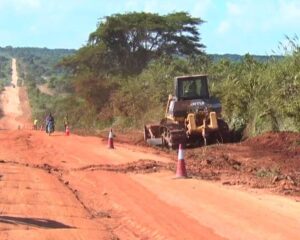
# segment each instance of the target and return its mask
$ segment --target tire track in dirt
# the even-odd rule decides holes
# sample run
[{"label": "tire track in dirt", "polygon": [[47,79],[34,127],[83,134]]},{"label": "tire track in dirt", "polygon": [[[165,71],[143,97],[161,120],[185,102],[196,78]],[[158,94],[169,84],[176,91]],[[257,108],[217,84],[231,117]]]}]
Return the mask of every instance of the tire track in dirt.
[{"label": "tire track in dirt", "polygon": [[[129,215],[123,213],[127,211],[127,210],[120,206],[111,208],[110,210],[106,209],[93,208],[81,197],[81,193],[76,187],[72,187],[72,181],[64,176],[73,172],[86,172],[84,171],[92,172],[96,171],[103,172],[112,172],[124,175],[129,174],[138,174],[153,173],[166,170],[170,170],[176,165],[172,163],[169,164],[162,162],[145,159],[141,159],[138,161],[125,164],[114,165],[104,164],[90,165],[79,168],[67,170],[63,168],[52,166],[48,164],[31,164],[14,161],[7,161],[1,160],[0,163],[5,164],[15,164],[24,167],[42,170],[57,178],[60,183],[71,192],[83,208],[89,215],[91,219],[108,219],[107,223],[103,222],[107,232],[111,235],[111,239],[119,240],[118,234],[131,236],[130,239],[135,239],[148,238],[156,240],[165,240],[169,238],[161,232],[155,231],[147,226],[138,222]],[[106,194],[104,193],[103,197],[105,198]]]},{"label": "tire track in dirt", "polygon": [[[0,160],[0,164],[16,165],[28,168],[43,170],[44,171],[58,179],[62,186],[68,189],[74,196],[83,208],[89,215],[91,219],[98,219],[96,218],[105,219],[114,219],[114,223],[110,222],[104,224],[107,231],[111,236],[111,240],[116,240],[120,239],[116,232],[122,232],[123,236],[127,231],[128,236],[135,237],[132,239],[139,239],[143,236],[146,236],[154,240],[164,240],[169,239],[158,232],[153,232],[153,230],[148,228],[143,225],[136,222],[130,216],[122,214],[123,210],[118,208],[109,211],[105,210],[96,210],[90,207],[82,200],[80,196],[80,192],[75,188],[71,187],[72,183],[68,180],[64,180],[64,174],[69,172],[84,171],[103,171],[119,173],[125,174],[130,173],[152,173],[158,171],[160,166],[164,166],[163,169],[167,169],[167,164],[151,160],[143,160],[139,160],[139,167],[136,167],[136,163],[122,164],[116,166],[104,164],[105,165],[94,165],[86,166],[81,168],[70,170],[66,170],[62,168],[55,167],[48,164],[34,164],[22,163],[15,161],[10,161]],[[143,165],[143,161],[147,162]]]},{"label": "tire track in dirt", "polygon": [[72,169],[74,171],[107,171],[123,173],[151,173],[158,172],[164,170],[174,171],[175,167],[175,163],[168,163],[147,159],[140,159],[140,160],[124,164],[120,164],[116,165],[106,164],[88,165],[83,167]]},{"label": "tire track in dirt", "polygon": [[[187,209],[184,205],[177,209],[171,208],[173,202],[166,204],[157,200],[157,196],[170,193],[173,187],[179,191],[189,185],[190,180],[184,180],[185,184],[176,180],[180,187],[175,186],[160,188],[166,181],[162,178],[152,179],[154,175],[160,171],[172,177],[176,165],[175,152],[171,152],[172,158],[167,162],[151,160],[151,155],[145,158],[137,152],[130,152],[129,147],[118,145],[115,150],[107,150],[107,146],[96,138],[73,136],[68,137],[58,136],[49,137],[39,132],[22,133],[17,131],[11,135],[3,135],[2,138],[10,141],[7,146],[13,143],[17,143],[14,155],[9,156],[1,153],[3,159],[17,159],[24,166],[41,168],[45,171],[61,178],[61,184],[68,188],[77,201],[81,201],[87,208],[91,219],[105,219],[107,232],[114,232],[114,238],[128,236],[132,239],[140,239],[147,237],[153,239],[168,239],[173,238],[166,232],[174,225],[173,216],[179,216],[185,226],[190,225],[187,215],[180,215],[181,209]],[[220,175],[243,172],[245,166],[243,160],[225,151],[220,151],[221,147],[225,150],[235,145],[225,145],[217,148],[209,146],[202,155],[196,153],[205,149],[190,149],[186,151],[186,161],[188,171],[192,178],[214,177],[213,173]],[[156,190],[147,191],[136,183],[134,179],[140,179],[139,173],[149,181],[144,186],[151,186],[153,181],[157,181],[156,188],[161,192],[151,193]],[[192,200],[194,189],[190,188],[186,193],[190,194],[189,201],[196,206],[198,199],[200,204],[201,193],[199,192],[197,201]],[[192,223],[193,227],[205,226],[206,221],[201,219],[196,223]],[[215,206],[211,206],[212,211],[223,203],[217,197]],[[209,215],[212,223],[208,228],[216,231],[213,217]],[[189,213],[193,216],[202,214],[199,209],[195,213],[190,208]],[[243,221],[251,226],[252,222],[239,219],[239,214],[232,219]],[[272,220],[261,222],[267,226],[275,224]],[[163,219],[160,226],[153,224],[156,219]],[[171,199],[176,199],[176,192],[173,188]],[[238,237],[240,233],[232,228],[233,233]],[[286,232],[287,227],[280,228],[279,232]],[[207,189],[206,199],[212,193]],[[198,234],[203,231],[199,229],[193,233]],[[163,218],[161,211],[170,219]],[[223,222],[218,222],[218,228],[222,226]],[[288,221],[288,214],[283,217]],[[262,230],[267,235],[269,230]],[[294,226],[294,219],[290,225]],[[229,200],[233,200],[231,197],[227,196]],[[151,206],[145,205],[149,202]],[[208,232],[205,228],[203,232]]]},{"label": "tire track in dirt", "polygon": [[[59,168],[52,166],[48,164],[34,164],[22,163],[15,161],[10,161],[0,160],[0,164],[15,165],[23,167],[42,170],[50,174],[54,177],[60,182],[62,186],[69,190],[74,196],[80,204],[84,210],[88,213],[90,219],[105,218],[111,218],[111,216],[109,213],[102,211],[95,212],[90,209],[80,198],[78,191],[70,186],[68,181],[63,180],[63,175],[65,171],[64,169]],[[107,231],[110,235],[110,239],[113,240],[117,240],[119,239],[109,224],[105,224],[105,227]],[[2,175],[0,175],[0,180],[1,182]]]},{"label": "tire track in dirt", "polygon": [[65,239],[95,239],[94,236],[103,236],[99,239],[116,239],[105,226],[102,221],[94,221],[70,191],[53,175],[58,172],[54,171],[49,174],[49,166],[32,166],[15,162],[1,160],[1,166],[3,177],[0,182],[1,186],[1,194],[0,239],[6,240],[7,239],[56,239],[60,240]]},{"label": "tire track in dirt", "polygon": [[[36,169],[40,169],[57,178],[60,183],[71,192],[83,208],[89,215],[91,219],[95,219],[100,218],[100,219],[107,218],[109,219],[120,214],[116,211],[112,212],[111,211],[95,210],[90,208],[80,197],[80,192],[76,188],[72,188],[70,182],[64,179],[64,173],[72,171],[104,171],[127,174],[128,173],[133,173],[137,174],[142,173],[151,173],[163,170],[170,170],[172,164],[168,164],[161,162],[150,160],[145,160],[141,159],[140,161],[126,164],[115,165],[103,164],[95,165],[91,165],[75,169],[67,170],[49,165],[50,164],[34,164],[22,163],[15,161],[10,161],[0,160],[0,164],[16,165],[28,168]],[[131,230],[127,234],[132,234],[134,232],[133,229],[140,234],[144,236],[148,236],[155,240],[166,240],[167,238],[163,237],[158,233],[154,233],[150,230],[132,220],[130,216],[121,217],[122,221],[117,220],[120,217],[115,217],[115,220],[119,222],[113,228],[110,223],[105,224],[106,230],[111,235],[111,239],[115,240],[119,239],[115,231],[120,231],[125,232]],[[137,239],[139,239],[139,235],[136,235]]]}]

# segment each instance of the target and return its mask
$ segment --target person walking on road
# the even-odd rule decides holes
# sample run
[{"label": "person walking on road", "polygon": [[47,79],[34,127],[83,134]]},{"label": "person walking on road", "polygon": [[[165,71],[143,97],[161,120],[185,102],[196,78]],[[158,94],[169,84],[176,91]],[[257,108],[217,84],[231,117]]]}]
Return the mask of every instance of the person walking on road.
[{"label": "person walking on road", "polygon": [[68,114],[66,114],[64,118],[64,124],[65,132],[68,125],[69,125]]},{"label": "person walking on road", "polygon": [[36,130],[38,129],[38,121],[36,118],[33,123],[33,129]]},{"label": "person walking on road", "polygon": [[54,118],[50,112],[49,114],[46,118],[46,122],[45,120],[46,123],[45,128],[47,134],[48,132],[48,125],[51,124],[52,129],[53,127],[52,131],[54,131]]}]

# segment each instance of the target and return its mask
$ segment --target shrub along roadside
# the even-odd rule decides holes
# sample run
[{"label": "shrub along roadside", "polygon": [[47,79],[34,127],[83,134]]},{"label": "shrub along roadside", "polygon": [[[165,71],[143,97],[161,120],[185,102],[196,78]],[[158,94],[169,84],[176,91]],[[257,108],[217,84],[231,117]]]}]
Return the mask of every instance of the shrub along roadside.
[{"label": "shrub along roadside", "polygon": [[[151,62],[143,72],[136,76],[107,76],[98,87],[107,93],[106,97],[95,88],[94,94],[99,94],[99,102],[96,106],[79,95],[70,94],[50,96],[40,93],[33,85],[29,89],[29,94],[34,116],[44,119],[47,111],[51,110],[61,122],[57,126],[61,128],[64,114],[68,113],[73,127],[88,132],[112,126],[119,129],[132,128],[141,128],[146,123],[159,121],[163,117],[168,94],[173,93],[173,77],[180,75],[203,73],[208,73],[210,78],[210,88],[213,95],[221,99],[223,110],[223,116],[232,129],[244,134],[244,137],[256,135],[266,131],[300,131],[300,125],[300,63],[300,55],[296,50],[293,54],[276,61],[258,62],[249,55],[245,55],[242,62],[232,62],[228,60],[224,60],[217,62],[212,62],[208,59],[198,63],[193,59],[175,59],[163,58]],[[92,78],[91,85],[98,78]],[[89,94],[87,87],[85,94]]]},{"label": "shrub along roadside", "polygon": [[39,89],[32,87],[28,87],[28,92],[30,103],[32,110],[32,117],[38,119],[40,124],[45,124],[45,119],[48,113],[51,112],[55,119],[55,125],[57,130],[64,131],[64,124],[63,119],[67,113],[70,125],[70,129],[77,129],[77,132],[85,133],[89,133],[93,132],[93,130],[102,128],[101,122],[97,120],[97,115],[96,111],[92,108],[82,99],[75,97],[71,95],[56,96],[51,96],[40,92]]},{"label": "shrub along roadside", "polygon": [[299,50],[295,50],[293,54],[285,57],[281,60],[277,61],[271,61],[264,63],[260,63],[254,60],[251,56],[247,55],[241,63],[236,63],[224,62],[214,66],[221,68],[221,75],[217,76],[211,71],[213,79],[212,89],[215,94],[221,98],[223,106],[223,114],[230,124],[238,130],[245,130],[244,136],[253,136],[268,131],[300,131],[299,121],[300,119],[300,110],[299,106],[300,102],[300,65],[298,64],[300,60]]},{"label": "shrub along roadside", "polygon": [[0,92],[4,90],[4,87],[10,84],[11,80],[11,59],[9,58],[4,56],[0,56]]},{"label": "shrub along roadside", "polygon": [[61,82],[69,87],[65,94],[51,96],[45,95],[36,89],[35,79],[30,77],[30,73],[23,74],[29,93],[30,101],[33,111],[33,116],[44,119],[48,111],[53,112],[57,120],[57,127],[61,130],[63,125],[62,118],[68,112],[72,127],[89,133],[103,128],[112,126],[119,129],[132,128],[141,129],[145,123],[160,121],[164,114],[168,94],[173,93],[173,77],[181,75],[207,73],[210,78],[210,89],[213,95],[221,99],[223,107],[223,116],[232,128],[246,137],[256,135],[266,131],[300,131],[300,56],[299,49],[295,48],[292,54],[279,59],[260,62],[246,54],[240,62],[234,62],[226,59],[216,62],[211,61],[207,56],[192,57],[188,58],[164,57],[151,61],[140,74],[127,76],[117,75],[98,75],[87,70],[73,78],[52,78],[51,82],[56,90]]}]

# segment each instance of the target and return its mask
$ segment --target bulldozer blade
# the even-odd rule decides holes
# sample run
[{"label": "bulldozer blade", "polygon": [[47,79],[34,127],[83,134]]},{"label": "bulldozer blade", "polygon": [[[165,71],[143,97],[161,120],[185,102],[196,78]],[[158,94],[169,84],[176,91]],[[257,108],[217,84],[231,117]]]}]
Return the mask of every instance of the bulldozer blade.
[{"label": "bulldozer blade", "polygon": [[160,138],[149,138],[151,139],[147,139],[147,143],[150,145],[157,146],[162,145],[162,139]]}]

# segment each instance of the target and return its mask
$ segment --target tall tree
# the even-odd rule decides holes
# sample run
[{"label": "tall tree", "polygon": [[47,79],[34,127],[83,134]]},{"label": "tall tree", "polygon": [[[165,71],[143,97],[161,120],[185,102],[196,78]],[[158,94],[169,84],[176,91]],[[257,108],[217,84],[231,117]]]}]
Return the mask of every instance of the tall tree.
[{"label": "tall tree", "polygon": [[[151,60],[161,57],[163,55],[174,56],[187,56],[203,54],[205,46],[200,41],[200,34],[197,28],[204,22],[199,18],[194,18],[185,12],[178,12],[162,16],[152,13],[142,13],[132,12],[134,13],[118,14],[106,17],[98,24],[96,31],[90,34],[88,44],[79,51],[77,56],[64,62],[64,64],[78,69],[78,65],[82,65],[101,72],[109,72],[124,74],[135,74],[140,73]],[[85,58],[89,55],[89,59]]]}]

